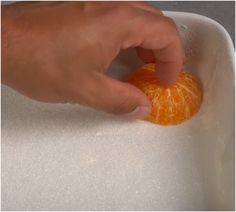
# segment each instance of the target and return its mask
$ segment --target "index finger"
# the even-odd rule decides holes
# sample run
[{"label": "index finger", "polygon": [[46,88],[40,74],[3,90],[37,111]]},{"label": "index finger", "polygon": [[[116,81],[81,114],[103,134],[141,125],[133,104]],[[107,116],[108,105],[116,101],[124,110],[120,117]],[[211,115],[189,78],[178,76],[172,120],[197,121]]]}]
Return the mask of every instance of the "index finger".
[{"label": "index finger", "polygon": [[[162,84],[168,85],[173,84],[176,80],[181,69],[183,65],[184,57],[184,53],[182,44],[181,39],[176,26],[173,20],[169,18],[162,15],[158,15],[151,13],[146,12],[146,13],[140,21],[134,24],[130,30],[129,41],[133,41],[133,47],[140,47],[146,50],[152,51],[155,59],[156,67],[156,72],[157,76]],[[137,40],[140,42],[137,45]]]},{"label": "index finger", "polygon": [[173,84],[176,80],[180,71],[181,71],[183,65],[184,59],[184,53],[182,45],[179,39],[175,38],[177,39],[175,40],[170,43],[165,47],[161,49],[157,49],[153,51],[155,57],[156,69],[156,74],[157,76],[163,84],[168,85],[169,85]]},{"label": "index finger", "polygon": [[162,84],[168,85],[173,84],[176,80],[181,69],[182,69],[184,58],[184,52],[180,36],[178,32],[175,24],[172,19],[163,16],[156,25],[156,27],[154,23],[154,29],[151,34],[145,38],[141,46],[143,48],[152,50],[155,59],[156,67],[156,72],[157,76]]}]

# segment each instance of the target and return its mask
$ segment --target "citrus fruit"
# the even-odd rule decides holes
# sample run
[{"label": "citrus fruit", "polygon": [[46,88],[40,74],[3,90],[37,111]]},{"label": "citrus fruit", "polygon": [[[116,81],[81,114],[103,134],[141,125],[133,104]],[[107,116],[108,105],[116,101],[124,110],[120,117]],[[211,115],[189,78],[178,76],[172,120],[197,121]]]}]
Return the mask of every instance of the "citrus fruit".
[{"label": "citrus fruit", "polygon": [[151,112],[146,119],[154,123],[165,125],[173,125],[178,124],[188,119],[198,112],[202,103],[203,95],[200,85],[196,79],[189,73],[183,70],[180,73],[177,80],[173,85],[169,86],[165,86],[161,85],[158,79],[155,74],[155,64],[153,63],[146,64],[128,77],[128,82],[135,86],[145,93],[151,102],[152,108]]}]

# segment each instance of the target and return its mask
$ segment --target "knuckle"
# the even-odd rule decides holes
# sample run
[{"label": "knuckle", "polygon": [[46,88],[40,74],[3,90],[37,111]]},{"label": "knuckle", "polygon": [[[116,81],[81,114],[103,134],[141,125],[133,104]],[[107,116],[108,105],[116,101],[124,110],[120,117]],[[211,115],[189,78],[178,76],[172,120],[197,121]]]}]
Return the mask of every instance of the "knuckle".
[{"label": "knuckle", "polygon": [[131,5],[124,3],[126,4],[122,3],[117,3],[115,12],[114,14],[119,16],[117,17],[125,18],[133,16],[135,14],[135,10],[134,7],[131,6]]},{"label": "knuckle", "polygon": [[167,17],[166,16],[165,20],[168,27],[169,27],[170,33],[173,33],[175,35],[178,33],[176,24],[175,23],[171,18]]},{"label": "knuckle", "polygon": [[166,33],[169,37],[171,42],[175,42],[179,41],[180,37],[178,32],[177,27],[175,23],[171,18],[163,16],[163,17],[162,21],[164,26],[165,26]]},{"label": "knuckle", "polygon": [[115,103],[110,109],[110,113],[117,115],[122,114],[130,113],[132,111],[136,108],[138,104],[137,105],[137,100],[131,98],[129,95],[125,94],[124,94],[122,99],[120,99],[120,101]]},{"label": "knuckle", "polygon": [[128,99],[126,98],[124,99],[120,102],[121,103],[115,105],[112,107],[110,112],[113,114],[118,115],[118,114],[122,114],[127,112],[127,105],[126,107]]},{"label": "knuckle", "polygon": [[126,91],[120,91],[120,93],[118,95],[123,97],[118,101],[120,102],[115,102],[112,106],[111,104],[110,112],[113,114],[120,114],[127,113],[127,112],[132,106],[132,102],[130,100],[129,96]]},{"label": "knuckle", "polygon": [[167,24],[171,27],[172,27],[176,28],[176,25],[174,21],[172,21],[174,20],[169,17],[166,17],[165,15],[165,20]]}]

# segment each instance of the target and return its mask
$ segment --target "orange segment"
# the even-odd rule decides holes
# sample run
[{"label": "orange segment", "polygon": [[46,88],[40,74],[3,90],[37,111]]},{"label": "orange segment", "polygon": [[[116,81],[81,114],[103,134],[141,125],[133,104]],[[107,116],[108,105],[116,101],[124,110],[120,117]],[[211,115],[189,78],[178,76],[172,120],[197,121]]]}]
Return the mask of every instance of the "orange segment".
[{"label": "orange segment", "polygon": [[181,71],[175,84],[170,86],[161,86],[155,74],[155,64],[151,63],[150,64],[146,64],[138,70],[128,78],[128,83],[132,84],[141,90],[146,94],[150,101],[152,106],[152,110],[147,119],[152,122],[163,125],[171,125],[178,124],[188,119],[198,112],[200,108],[202,102],[203,96],[201,88],[198,82],[191,74],[186,72],[183,70]]}]

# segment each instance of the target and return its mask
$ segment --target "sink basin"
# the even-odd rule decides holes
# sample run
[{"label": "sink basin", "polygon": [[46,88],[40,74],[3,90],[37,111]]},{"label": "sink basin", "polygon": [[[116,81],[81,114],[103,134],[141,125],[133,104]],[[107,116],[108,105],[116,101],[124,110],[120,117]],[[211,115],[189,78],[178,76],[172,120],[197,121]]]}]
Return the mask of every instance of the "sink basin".
[{"label": "sink basin", "polygon": [[[49,104],[36,102],[21,95],[6,86],[2,86],[2,182],[2,210],[234,210],[234,85],[235,81],[234,72],[234,50],[232,42],[228,34],[222,26],[209,18],[195,14],[166,11],[166,15],[172,17],[176,23],[182,36],[187,58],[186,69],[200,79],[204,92],[204,100],[200,111],[191,119],[179,125],[165,127],[141,120],[130,120],[126,118],[113,116],[77,105]],[[134,51],[130,49],[122,52],[112,64],[108,73],[112,78],[125,79],[127,75],[141,64]]]}]

